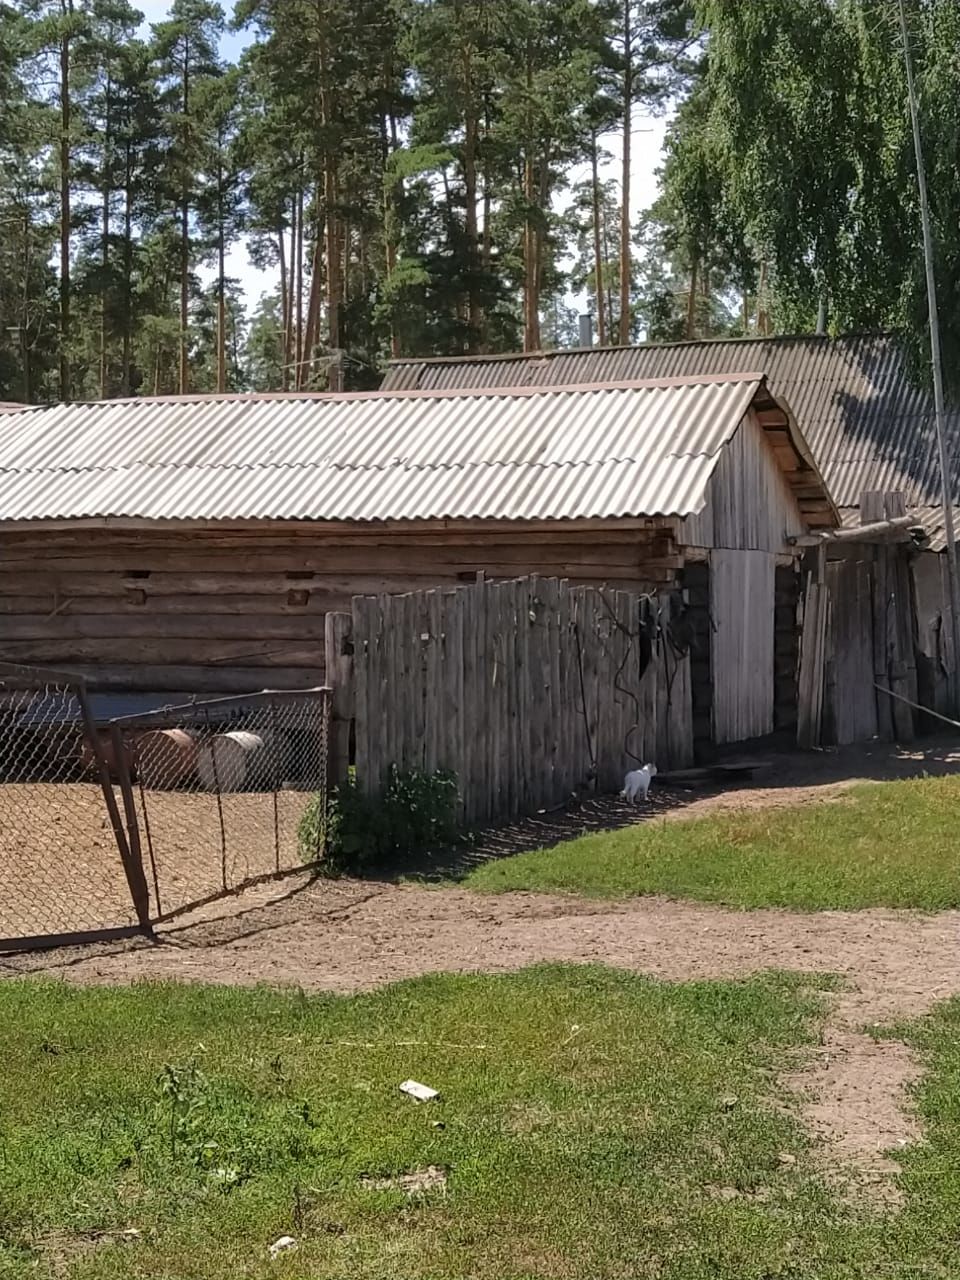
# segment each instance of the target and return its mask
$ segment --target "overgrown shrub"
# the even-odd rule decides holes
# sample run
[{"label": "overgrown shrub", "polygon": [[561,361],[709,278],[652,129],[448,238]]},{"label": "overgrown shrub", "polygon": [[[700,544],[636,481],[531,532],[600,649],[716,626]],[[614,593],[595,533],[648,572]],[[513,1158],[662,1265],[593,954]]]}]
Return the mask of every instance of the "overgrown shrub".
[{"label": "overgrown shrub", "polygon": [[[357,872],[372,864],[419,852],[451,842],[458,834],[456,815],[458,788],[456,775],[443,769],[429,773],[419,770],[402,771],[391,765],[387,784],[379,797],[367,796],[352,776],[334,790],[328,807],[324,868],[335,873]],[[303,814],[298,831],[300,853],[305,861],[314,861],[320,842],[320,827],[323,821],[320,797],[315,797]]]}]

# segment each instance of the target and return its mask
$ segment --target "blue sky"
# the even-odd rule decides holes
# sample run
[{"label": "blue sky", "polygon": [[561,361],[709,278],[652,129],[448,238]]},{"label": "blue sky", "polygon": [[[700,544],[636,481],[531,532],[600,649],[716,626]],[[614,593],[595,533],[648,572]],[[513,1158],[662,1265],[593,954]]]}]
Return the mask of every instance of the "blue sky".
[{"label": "blue sky", "polygon": [[[645,117],[638,114],[635,120],[635,132],[633,138],[633,170],[630,198],[632,220],[655,199],[658,189],[655,173],[658,166],[667,122],[664,118]],[[277,281],[273,273],[259,271],[250,264],[245,245],[242,241],[231,248],[227,262],[228,274],[237,280],[243,289],[249,307],[254,307],[263,293],[275,289]],[[144,15],[145,26],[163,20],[167,15],[170,0],[133,0]],[[223,57],[235,60],[249,41],[249,32],[231,33],[226,34],[221,44]],[[604,176],[618,178],[621,159],[620,138],[612,135],[604,141],[611,158],[604,168]],[[588,176],[585,166],[582,171],[576,170],[570,175],[572,182]],[[227,3],[223,5],[229,17],[233,3]]]}]

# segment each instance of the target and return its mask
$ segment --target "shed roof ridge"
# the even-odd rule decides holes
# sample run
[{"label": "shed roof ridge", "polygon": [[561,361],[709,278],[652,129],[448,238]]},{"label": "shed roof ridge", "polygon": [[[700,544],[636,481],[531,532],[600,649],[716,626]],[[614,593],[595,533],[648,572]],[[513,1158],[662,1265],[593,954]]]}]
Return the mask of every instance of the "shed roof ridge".
[{"label": "shed roof ridge", "polygon": [[[639,464],[644,460],[633,454],[605,454],[592,457],[564,457],[551,459],[501,458],[472,458],[439,462],[410,460],[402,457],[390,461],[369,463],[342,461],[330,456],[314,459],[283,461],[260,460],[242,463],[225,461],[207,462],[135,461],[114,466],[82,467],[0,468],[0,475],[12,476],[103,475],[121,475],[135,471],[222,472],[289,471],[313,469],[332,469],[359,473],[403,470],[440,472],[463,470],[471,468],[546,468],[601,466],[612,464]],[[666,451],[665,456],[672,458],[707,458],[715,456],[718,450],[698,450],[683,452]]]}]

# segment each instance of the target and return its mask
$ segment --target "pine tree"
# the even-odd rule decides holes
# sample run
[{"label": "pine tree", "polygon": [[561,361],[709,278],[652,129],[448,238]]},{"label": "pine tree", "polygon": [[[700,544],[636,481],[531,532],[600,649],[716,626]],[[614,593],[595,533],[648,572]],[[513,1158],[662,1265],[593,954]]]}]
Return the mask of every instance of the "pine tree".
[{"label": "pine tree", "polygon": [[195,256],[193,241],[194,223],[205,173],[210,165],[211,126],[202,109],[209,96],[209,84],[223,74],[217,51],[224,20],[222,8],[211,0],[173,0],[168,20],[153,27],[154,46],[164,92],[163,102],[170,130],[166,173],[167,195],[176,212],[179,241],[179,297],[178,388],[181,395],[189,391],[189,362],[191,273]]}]

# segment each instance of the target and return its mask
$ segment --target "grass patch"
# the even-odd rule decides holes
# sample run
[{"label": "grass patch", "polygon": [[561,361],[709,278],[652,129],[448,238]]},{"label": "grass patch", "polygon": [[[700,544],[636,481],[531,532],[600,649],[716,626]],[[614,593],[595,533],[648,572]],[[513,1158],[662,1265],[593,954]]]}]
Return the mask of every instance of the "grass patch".
[{"label": "grass patch", "polygon": [[900,1182],[905,1195],[904,1209],[887,1237],[890,1253],[888,1274],[900,1277],[927,1276],[950,1280],[958,1274],[957,1242],[960,1237],[960,999],[954,998],[937,1006],[929,1016],[891,1031],[881,1030],[878,1035],[894,1034],[910,1043],[925,1071],[913,1091],[923,1130],[922,1141],[898,1154],[902,1167]]},{"label": "grass patch", "polygon": [[960,906],[960,865],[955,847],[960,803],[960,777],[947,777],[860,785],[836,801],[793,808],[743,810],[689,821],[651,821],[616,831],[593,834],[549,848],[486,863],[468,874],[465,884],[480,891],[566,891],[600,898],[655,894],[720,903],[742,908],[781,907],[808,910],[884,907],[936,910]]},{"label": "grass patch", "polygon": [[[29,981],[0,983],[4,1070],[0,1078],[0,1277],[84,1280],[148,1277],[209,1280],[274,1276],[426,1280],[654,1276],[667,1280],[866,1276],[882,1255],[871,1222],[829,1193],[812,1173],[800,1124],[778,1105],[775,1076],[815,1034],[820,998],[796,978],[770,976],[739,982],[669,985],[604,969],[540,967],[509,976],[435,976],[347,1000],[259,990],[165,986],[79,989]],[[447,1176],[417,1197],[379,1183],[433,1167]],[[419,1106],[398,1091],[399,1082],[410,1076],[443,1090],[441,1100]],[[270,1261],[267,1245],[286,1233],[298,1239],[298,1251]]]}]

